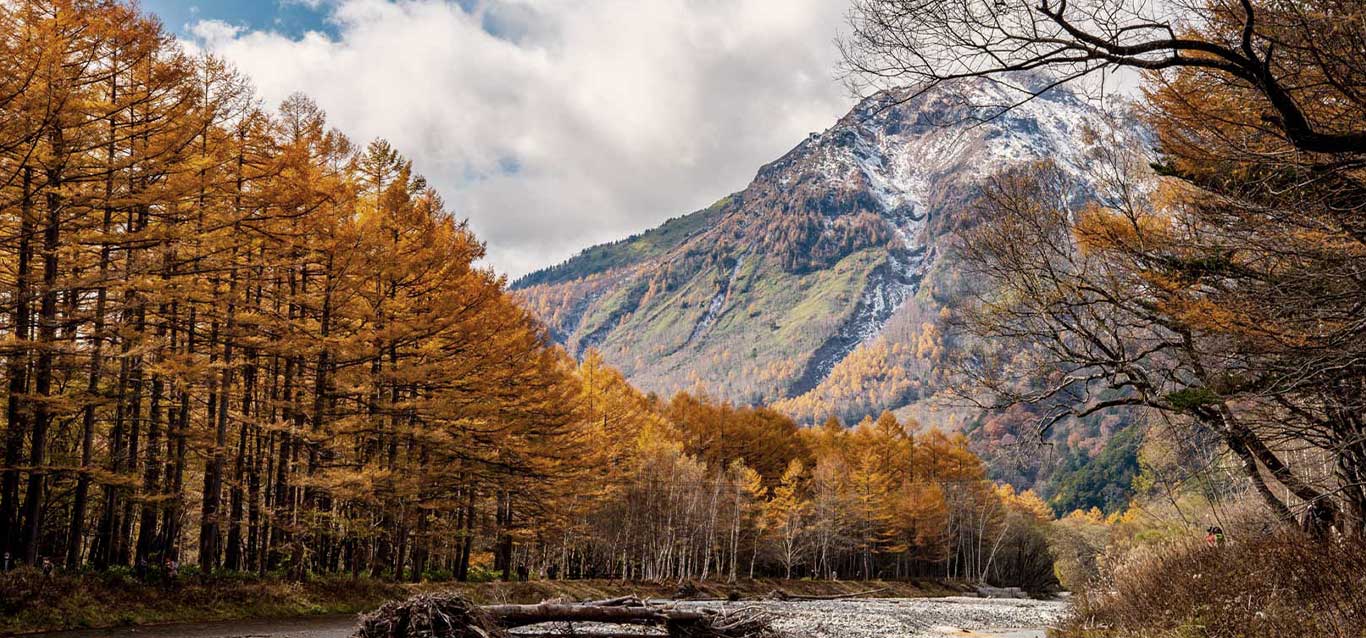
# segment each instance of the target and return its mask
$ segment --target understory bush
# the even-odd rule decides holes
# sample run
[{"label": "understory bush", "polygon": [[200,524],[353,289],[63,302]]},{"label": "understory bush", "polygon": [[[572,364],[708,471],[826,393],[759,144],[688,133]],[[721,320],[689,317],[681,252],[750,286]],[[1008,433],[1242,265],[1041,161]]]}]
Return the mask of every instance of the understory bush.
[{"label": "understory bush", "polygon": [[1087,589],[1076,593],[1076,613],[1059,634],[1069,638],[1113,637],[1118,638],[1366,638],[1366,542],[1341,540],[1317,542],[1297,532],[1284,531],[1212,547],[1196,540],[1136,548]]}]

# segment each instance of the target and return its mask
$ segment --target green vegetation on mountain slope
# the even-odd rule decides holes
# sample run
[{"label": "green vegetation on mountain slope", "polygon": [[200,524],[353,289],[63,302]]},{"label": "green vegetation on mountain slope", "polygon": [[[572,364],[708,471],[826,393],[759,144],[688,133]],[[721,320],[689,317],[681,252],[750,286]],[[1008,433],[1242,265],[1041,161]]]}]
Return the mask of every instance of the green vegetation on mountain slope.
[{"label": "green vegetation on mountain slope", "polygon": [[563,263],[525,275],[512,283],[511,288],[515,290],[541,285],[549,285],[567,282],[615,269],[638,264],[646,260],[660,257],[715,222],[730,198],[726,197],[705,209],[667,220],[662,225],[617,241],[596,245],[588,248]]},{"label": "green vegetation on mountain slope", "polygon": [[654,288],[643,278],[607,296],[584,317],[580,334],[591,335],[603,330],[607,338],[580,345],[596,347],[642,387],[663,392],[679,389],[678,379],[708,379],[707,387],[720,380],[728,396],[756,402],[781,398],[780,392],[796,380],[809,356],[834,334],[855,309],[859,295],[876,269],[887,261],[886,252],[868,248],[846,256],[830,268],[797,273],[784,271],[771,257],[744,255],[708,267],[708,273],[686,279],[678,289]]}]

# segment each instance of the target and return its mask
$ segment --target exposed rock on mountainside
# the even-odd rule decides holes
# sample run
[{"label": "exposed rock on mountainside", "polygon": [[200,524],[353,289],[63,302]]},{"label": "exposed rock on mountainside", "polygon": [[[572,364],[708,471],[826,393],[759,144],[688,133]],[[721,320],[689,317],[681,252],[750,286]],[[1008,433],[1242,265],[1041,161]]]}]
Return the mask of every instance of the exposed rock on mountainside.
[{"label": "exposed rock on mountainside", "polygon": [[923,400],[944,388],[944,355],[950,349],[938,319],[961,298],[963,285],[951,251],[953,233],[972,222],[971,204],[985,180],[1006,169],[1049,159],[1078,181],[1078,198],[1089,196],[1088,154],[1104,143],[1143,148],[1141,136],[1091,103],[1060,87],[1008,110],[1022,95],[987,79],[939,88],[922,95],[888,91],[867,98],[825,132],[814,133],[782,157],[760,169],[751,185],[711,206],[622,241],[590,248],[561,265],[528,275],[513,285],[573,354],[595,347],[640,387],[666,394],[693,387],[738,402],[768,402],[807,423],[835,414],[848,421],[891,408],[951,429],[979,415],[941,410],[926,416]]}]

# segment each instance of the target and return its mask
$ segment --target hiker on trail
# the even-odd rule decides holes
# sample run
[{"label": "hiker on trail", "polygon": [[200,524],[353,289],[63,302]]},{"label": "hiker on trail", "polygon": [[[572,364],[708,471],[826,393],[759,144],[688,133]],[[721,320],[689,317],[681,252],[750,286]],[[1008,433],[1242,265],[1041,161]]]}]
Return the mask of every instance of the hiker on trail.
[{"label": "hiker on trail", "polygon": [[45,577],[50,578],[53,573],[54,565],[50,558],[44,558],[42,564],[42,570]]},{"label": "hiker on trail", "polygon": [[1302,529],[1313,539],[1321,542],[1328,539],[1336,527],[1338,513],[1334,504],[1329,499],[1319,499],[1310,503],[1304,514],[1301,524]]},{"label": "hiker on trail", "polygon": [[3,555],[3,562],[0,566],[0,571],[7,572],[11,570],[11,566],[12,558],[10,552],[6,551]]},{"label": "hiker on trail", "polygon": [[1212,526],[1207,528],[1206,543],[1208,547],[1212,548],[1217,547],[1222,547],[1225,543],[1225,536],[1221,527],[1217,526]]}]

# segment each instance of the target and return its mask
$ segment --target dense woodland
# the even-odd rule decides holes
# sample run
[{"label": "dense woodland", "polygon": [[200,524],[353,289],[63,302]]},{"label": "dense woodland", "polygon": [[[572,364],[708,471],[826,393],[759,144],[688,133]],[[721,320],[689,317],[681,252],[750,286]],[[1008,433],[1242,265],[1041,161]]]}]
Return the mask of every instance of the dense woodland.
[{"label": "dense woodland", "polygon": [[848,428],[832,418],[819,428],[799,429],[789,418],[766,408],[733,408],[681,393],[666,403],[641,395],[593,352],[580,367],[580,382],[589,385],[587,419],[597,440],[613,442],[593,452],[616,458],[594,466],[606,468],[601,499],[584,517],[569,520],[554,542],[524,543],[528,564],[550,566],[559,562],[575,575],[641,579],[778,576],[860,578],[953,577],[1045,587],[1052,581],[1050,560],[1042,529],[1052,515],[1033,493],[1018,493],[985,480],[985,465],[968,450],[966,438],[899,422],[889,413]]},{"label": "dense woodland", "polygon": [[579,364],[555,346],[480,260],[484,248],[401,154],[380,139],[360,147],[329,126],[321,109],[300,95],[268,111],[241,76],[221,61],[186,52],[152,19],[123,3],[95,0],[11,0],[0,3],[0,342],[6,393],[0,491],[0,544],[16,564],[156,572],[174,561],[189,569],[282,575],[345,573],[400,579],[501,577],[734,578],[760,574],[825,577],[949,576],[1038,585],[1050,577],[1038,530],[1049,515],[1037,498],[992,485],[963,440],[887,416],[856,426],[800,430],[786,417],[764,408],[738,408],[685,394],[666,400],[640,394],[591,352]]}]

